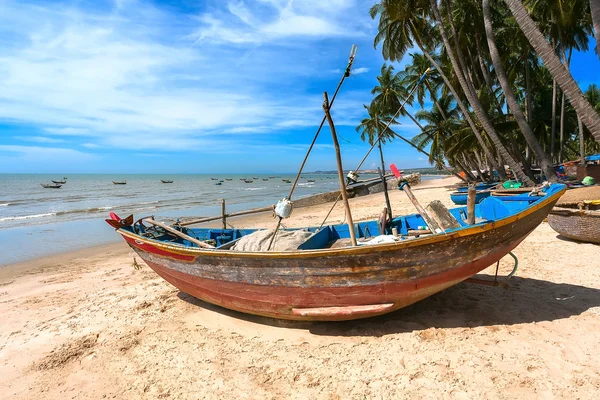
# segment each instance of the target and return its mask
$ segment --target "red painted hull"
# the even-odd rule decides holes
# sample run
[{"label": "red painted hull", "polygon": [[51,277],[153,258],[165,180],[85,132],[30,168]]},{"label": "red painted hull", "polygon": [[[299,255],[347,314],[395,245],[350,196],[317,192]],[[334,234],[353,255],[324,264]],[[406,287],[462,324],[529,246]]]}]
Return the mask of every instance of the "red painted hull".
[{"label": "red painted hull", "polygon": [[122,229],[118,231],[147,264],[163,278],[184,292],[210,303],[246,313],[291,320],[348,320],[384,314],[407,306],[463,281],[498,261],[529,235],[545,218],[563,191],[516,215],[501,220],[448,233],[392,244],[336,249],[309,250],[284,253],[272,252],[258,254],[242,252],[206,250],[173,245],[144,238]]}]

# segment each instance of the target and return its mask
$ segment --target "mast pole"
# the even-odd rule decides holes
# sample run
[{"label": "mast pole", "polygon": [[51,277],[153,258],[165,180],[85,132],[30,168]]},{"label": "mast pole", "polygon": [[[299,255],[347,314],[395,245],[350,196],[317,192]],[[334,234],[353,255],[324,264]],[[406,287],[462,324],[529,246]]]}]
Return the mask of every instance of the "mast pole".
[{"label": "mast pole", "polygon": [[341,193],[347,217],[347,222],[351,241],[353,246],[357,246],[356,238],[352,216],[348,200],[344,178],[344,174],[342,164],[340,148],[333,120],[330,113],[329,102],[327,92],[323,92],[324,97],[323,108],[330,127],[333,142],[336,154],[337,169]]}]

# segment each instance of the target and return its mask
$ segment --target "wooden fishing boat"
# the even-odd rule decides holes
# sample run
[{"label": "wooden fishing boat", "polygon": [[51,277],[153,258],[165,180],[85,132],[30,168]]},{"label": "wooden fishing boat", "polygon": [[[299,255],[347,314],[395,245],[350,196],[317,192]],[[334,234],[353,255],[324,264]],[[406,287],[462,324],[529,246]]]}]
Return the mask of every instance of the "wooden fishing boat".
[{"label": "wooden fishing boat", "polygon": [[210,179],[213,180],[218,180],[218,178],[211,177]]},{"label": "wooden fishing boat", "polygon": [[220,182],[216,182],[215,185],[222,185],[222,182],[218,181]]},{"label": "wooden fishing boat", "polygon": [[232,178],[226,178],[227,181],[232,181]]},{"label": "wooden fishing boat", "polygon": [[[454,204],[459,205],[467,205],[468,192],[462,192],[458,191],[451,193],[450,197]],[[484,199],[491,195],[491,190],[477,190],[475,200],[476,204],[480,203]]]},{"label": "wooden fishing boat", "polygon": [[550,213],[548,217],[548,223],[556,232],[568,238],[579,241],[600,244],[600,186],[593,186],[577,189],[569,190],[560,200]]},{"label": "wooden fishing boat", "polygon": [[126,181],[112,181],[113,184],[118,185],[124,185],[128,182]]},{"label": "wooden fishing boat", "polygon": [[[475,185],[475,189],[479,191],[484,190],[492,189],[497,187],[498,186],[498,182],[486,183],[488,182],[482,182]],[[457,192],[468,192],[468,190],[469,186],[467,185],[465,186],[460,186],[457,188]]]},{"label": "wooden fishing boat", "polygon": [[61,188],[62,184],[55,184],[57,183],[51,184],[42,184],[44,183],[40,184],[43,188],[57,189]]},{"label": "wooden fishing boat", "polygon": [[270,179],[266,178],[261,179],[264,181],[268,181]]},{"label": "wooden fishing boat", "polygon": [[285,183],[291,183],[291,180],[287,179],[283,179],[281,180]]},{"label": "wooden fishing boat", "polygon": [[67,179],[66,177],[62,177],[64,178],[61,180],[53,180],[51,181],[55,184],[58,184],[62,185],[66,183]]},{"label": "wooden fishing boat", "polygon": [[161,182],[166,184],[171,183],[175,182],[172,180],[162,180],[161,178]]},{"label": "wooden fishing boat", "polygon": [[307,179],[307,182],[311,183],[316,181],[313,179]]},{"label": "wooden fishing boat", "polygon": [[253,183],[253,180],[244,180],[245,183]]},{"label": "wooden fishing boat", "polygon": [[[419,229],[417,238],[409,236],[426,224],[421,214],[393,218],[382,231],[379,221],[366,221],[352,224],[359,241],[397,230],[400,235],[385,243],[375,244],[371,241],[358,246],[348,247],[350,231],[347,225],[326,225],[322,229],[306,228],[311,234],[296,250],[252,252],[234,250],[236,240],[257,231],[248,229],[225,229],[170,227],[152,220],[152,227],[146,226],[148,219],[133,222],[132,215],[123,221],[114,214],[107,221],[155,272],[182,291],[210,303],[246,313],[292,320],[349,320],[384,314],[407,306],[465,280],[498,261],[521,243],[546,217],[565,190],[563,184],[553,184],[533,195],[520,197],[517,201],[490,197],[475,206],[475,225],[466,223],[467,207],[458,207],[448,211],[455,220],[455,227],[430,235]],[[206,248],[209,240],[216,244],[216,248]]]}]

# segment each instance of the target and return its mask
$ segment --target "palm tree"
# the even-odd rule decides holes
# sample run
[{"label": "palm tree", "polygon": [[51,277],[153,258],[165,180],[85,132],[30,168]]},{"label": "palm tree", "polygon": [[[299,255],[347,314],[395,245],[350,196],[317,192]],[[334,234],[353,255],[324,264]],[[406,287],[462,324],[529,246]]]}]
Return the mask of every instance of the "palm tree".
[{"label": "palm tree", "polygon": [[[411,53],[412,63],[408,64],[403,71],[399,72],[398,76],[404,87],[412,87],[417,84],[423,75],[431,65],[424,55],[416,53]],[[428,74],[422,85],[417,86],[416,96],[419,104],[423,109],[426,93],[426,89],[430,97],[442,115],[443,115],[443,109],[438,105],[437,94],[440,85],[436,78],[440,78],[438,72],[434,71],[433,73]],[[432,55],[434,58],[439,59],[439,57]]]},{"label": "palm tree", "polygon": [[458,116],[458,112],[452,108],[452,99],[448,96],[439,99],[439,106],[429,111],[421,110],[416,115],[417,119],[427,122],[422,133],[413,138],[412,142],[420,148],[423,149],[430,145],[429,156],[429,162],[439,168],[442,161],[445,155],[446,140],[458,129],[460,125],[457,120]]},{"label": "palm tree", "polygon": [[378,33],[374,40],[375,47],[382,41],[382,54],[384,58],[394,61],[400,61],[407,50],[416,44],[417,46],[438,72],[455,99],[464,117],[477,139],[484,152],[502,178],[506,177],[504,169],[497,163],[488,145],[479,131],[462,99],[436,60],[430,54],[423,38],[433,38],[437,36],[436,32],[431,26],[429,21],[430,11],[426,0],[394,0],[392,1],[383,1],[370,9],[370,14],[373,19],[379,14]]},{"label": "palm tree", "polygon": [[596,0],[589,0],[593,24],[595,35],[596,47],[596,51],[600,60],[600,3]]},{"label": "palm tree", "polygon": [[557,177],[553,170],[552,162],[545,153],[532,131],[515,97],[501,61],[499,53],[495,42],[492,24],[492,17],[489,2],[489,0],[482,0],[482,5],[486,36],[491,57],[498,80],[504,92],[505,97],[509,107],[525,139],[535,155],[546,178],[552,181],[556,181]]},{"label": "palm tree", "polygon": [[430,0],[431,7],[448,56],[449,57],[453,68],[462,88],[462,89],[484,129],[494,144],[498,152],[501,156],[508,164],[518,178],[519,177],[527,186],[534,186],[535,184],[523,171],[506,149],[500,140],[490,120],[477,97],[472,91],[472,89],[463,74],[466,71],[460,66],[466,64],[458,60],[452,49],[444,28],[442,19],[437,6],[437,0]]},{"label": "palm tree", "polygon": [[525,35],[552,75],[566,95],[582,120],[596,140],[600,142],[600,116],[593,108],[585,98],[581,90],[569,72],[562,63],[533,21],[520,0],[504,0]]}]

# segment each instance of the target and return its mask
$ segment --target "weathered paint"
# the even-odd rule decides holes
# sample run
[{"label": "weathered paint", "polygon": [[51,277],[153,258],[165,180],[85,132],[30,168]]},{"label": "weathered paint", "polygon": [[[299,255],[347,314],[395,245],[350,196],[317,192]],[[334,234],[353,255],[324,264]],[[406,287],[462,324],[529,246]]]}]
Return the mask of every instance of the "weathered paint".
[{"label": "weathered paint", "polygon": [[[164,243],[138,236],[125,230],[118,230],[147,264],[166,280],[184,292],[211,303],[242,312],[285,319],[316,320],[339,320],[361,318],[386,313],[409,305],[466,279],[499,260],[522,241],[545,217],[563,192],[562,191],[515,215],[498,221],[459,230],[446,235],[437,235],[393,244],[337,249],[308,250],[283,253],[276,252],[258,253],[205,250]],[[358,312],[348,312],[356,306],[375,306],[393,303],[391,307],[354,308]],[[323,309],[314,313],[297,313],[294,309]]]}]

